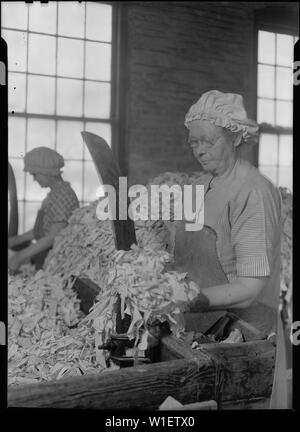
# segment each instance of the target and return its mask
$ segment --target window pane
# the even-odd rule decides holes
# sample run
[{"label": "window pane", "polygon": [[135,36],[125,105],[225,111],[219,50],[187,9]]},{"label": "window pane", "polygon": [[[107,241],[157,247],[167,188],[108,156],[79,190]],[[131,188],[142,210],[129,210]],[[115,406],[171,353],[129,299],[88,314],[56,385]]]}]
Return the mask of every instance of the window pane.
[{"label": "window pane", "polygon": [[258,62],[265,63],[274,64],[275,62],[275,34],[273,33],[268,32],[264,31],[259,31],[258,38]]},{"label": "window pane", "polygon": [[3,39],[7,42],[8,58],[8,71],[14,70],[12,71],[26,72],[26,64],[27,42],[27,33],[16,31],[7,30],[3,30],[1,35]]},{"label": "window pane", "polygon": [[58,84],[57,93],[57,114],[63,115],[82,116],[82,109],[83,85],[82,81],[77,80],[65,79],[57,79],[57,86]]},{"label": "window pane", "polygon": [[25,200],[29,201],[31,200],[38,201],[42,201],[50,190],[49,188],[41,188],[37,181],[34,181],[33,177],[30,173],[26,173],[26,191]]},{"label": "window pane", "polygon": [[82,199],[82,162],[72,161],[65,161],[65,166],[63,169],[63,176],[64,180],[70,182],[71,187],[73,188],[80,202]]},{"label": "window pane", "polygon": [[57,2],[47,2],[47,4],[40,4],[37,2],[35,2],[29,6],[29,30],[39,32],[46,33],[50,33],[52,34],[56,33],[56,12]]},{"label": "window pane", "polygon": [[86,116],[90,117],[105,118],[109,118],[110,114],[110,84],[85,81],[85,108],[84,112]]},{"label": "window pane", "polygon": [[11,117],[11,115],[8,119],[8,153],[9,157],[13,156],[18,157],[24,157],[25,151],[25,136],[26,120],[23,118]]},{"label": "window pane", "polygon": [[278,101],[280,102],[276,102],[276,125],[284,127],[292,127],[293,117],[293,106],[292,102],[284,102]]},{"label": "window pane", "polygon": [[74,39],[58,38],[58,53],[57,70],[57,74],[63,76],[79,78],[83,78],[84,49],[84,45],[83,41],[76,40]]},{"label": "window pane", "polygon": [[55,145],[55,121],[53,120],[34,119],[28,119],[27,144],[27,151],[39,146],[48,147],[54,149]]},{"label": "window pane", "polygon": [[74,1],[72,2],[58,2],[58,34],[67,36],[84,37],[84,11],[85,7],[84,4],[80,4]]},{"label": "window pane", "polygon": [[275,98],[275,68],[272,66],[259,65],[258,68],[258,96],[261,97],[266,97]]},{"label": "window pane", "polygon": [[36,218],[37,212],[39,209],[41,205],[41,203],[32,203],[26,202],[25,205],[25,232],[33,228]]},{"label": "window pane", "polygon": [[273,125],[274,125],[274,101],[270,100],[260,99],[258,99],[258,104],[257,115],[258,123],[267,123]]},{"label": "window pane", "polygon": [[276,63],[279,65],[292,67],[293,57],[293,36],[281,34],[277,34],[277,50]]},{"label": "window pane", "polygon": [[83,141],[80,132],[83,131],[83,123],[79,121],[80,122],[70,121],[58,121],[57,126],[57,151],[62,154],[64,158],[78,159],[82,160],[83,156]]},{"label": "window pane", "polygon": [[260,135],[259,144],[259,165],[277,165],[278,163],[278,140],[277,135],[269,134],[262,134]]},{"label": "window pane", "polygon": [[87,79],[95,79],[100,80],[109,81],[111,77],[111,45],[103,44],[92,42],[87,42],[86,45],[86,75],[85,73]]},{"label": "window pane", "polygon": [[[85,127],[85,131],[93,133],[99,136],[105,140],[110,147],[111,145],[111,125],[106,123],[90,122],[86,122]],[[84,159],[87,160],[92,160],[92,159],[88,150],[86,146],[84,146]]]},{"label": "window pane", "polygon": [[260,166],[259,168],[260,172],[264,175],[270,180],[274,183],[273,184],[277,185],[277,169],[276,167],[264,166]]},{"label": "window pane", "polygon": [[93,162],[84,162],[84,194],[83,199],[90,202],[94,201],[96,198],[97,192],[96,194],[97,189],[100,184],[100,183],[95,166],[94,166]]},{"label": "window pane", "polygon": [[31,34],[29,36],[29,48],[28,67],[28,71],[31,72],[51,75],[55,75],[55,38],[51,36],[48,36]]},{"label": "window pane", "polygon": [[112,33],[112,29],[111,25],[112,21],[112,7],[109,5],[98,4],[91,2],[87,2],[87,16],[86,35],[87,39],[93,39],[106,42],[111,42]]},{"label": "window pane", "polygon": [[293,98],[293,73],[292,69],[285,68],[281,67],[278,67],[277,70],[276,96],[276,98],[283,99],[287,99],[292,100]]},{"label": "window pane", "polygon": [[279,173],[278,186],[287,187],[291,192],[293,189],[293,172],[292,167],[280,167],[279,169]]},{"label": "window pane", "polygon": [[1,27],[10,27],[20,29],[27,29],[27,15],[28,5],[23,1],[18,1],[14,2],[8,1],[1,1]]},{"label": "window pane", "polygon": [[9,161],[10,162],[14,172],[16,183],[18,200],[20,200],[24,199],[24,182],[25,174],[23,170],[24,169],[24,165],[23,158],[22,159],[18,159],[10,158]]},{"label": "window pane", "polygon": [[28,75],[28,112],[43,114],[54,114],[54,107],[55,85],[55,79],[48,77],[43,77]]},{"label": "window pane", "polygon": [[280,150],[279,155],[280,165],[287,166],[292,166],[293,162],[293,137],[290,135],[281,135],[280,138]]},{"label": "window pane", "polygon": [[8,78],[8,103],[9,111],[21,112],[25,112],[26,95],[25,97],[26,87],[26,78],[25,74],[15,73],[9,73]]}]

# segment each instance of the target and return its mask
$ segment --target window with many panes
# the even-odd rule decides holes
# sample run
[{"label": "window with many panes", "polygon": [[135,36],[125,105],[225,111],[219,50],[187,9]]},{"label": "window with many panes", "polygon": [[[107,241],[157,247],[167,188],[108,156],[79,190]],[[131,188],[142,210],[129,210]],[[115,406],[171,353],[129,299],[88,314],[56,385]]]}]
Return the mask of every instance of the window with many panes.
[{"label": "window with many panes", "polygon": [[273,181],[277,186],[287,187],[291,192],[293,187],[292,181],[293,179],[293,137],[292,133],[293,119],[293,57],[294,45],[297,39],[296,37],[288,34],[259,30],[258,35],[258,55],[257,78],[258,99],[257,100],[257,119],[260,126],[260,135],[258,161],[259,168],[263,174]]},{"label": "window with many panes", "polygon": [[9,134],[8,145],[9,160],[16,176],[19,211],[19,233],[32,228],[37,211],[48,190],[41,189],[28,173],[23,173],[23,157],[26,152],[37,146],[46,146],[54,149],[63,155],[65,162],[63,178],[71,183],[82,205],[94,200],[99,182],[95,168],[88,152],[83,143],[80,132],[84,130],[99,134],[111,145],[112,125],[112,88],[114,84],[112,77],[112,5],[101,2],[48,2],[47,4],[3,1],[1,5],[1,32],[8,45],[8,100],[9,106],[8,129]]}]

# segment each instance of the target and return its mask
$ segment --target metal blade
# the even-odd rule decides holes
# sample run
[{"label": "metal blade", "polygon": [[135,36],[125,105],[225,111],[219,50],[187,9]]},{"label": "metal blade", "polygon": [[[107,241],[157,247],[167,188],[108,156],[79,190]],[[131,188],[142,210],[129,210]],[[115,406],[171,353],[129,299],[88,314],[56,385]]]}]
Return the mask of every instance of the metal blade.
[{"label": "metal blade", "polygon": [[100,180],[103,184],[107,184],[112,185],[117,188],[121,174],[120,169],[109,146],[104,139],[92,133],[83,131],[81,134],[86,145],[90,153],[96,168]]},{"label": "metal blade", "polygon": [[[122,175],[118,164],[114,157],[111,149],[104,139],[92,133],[83,131],[81,134],[86,145],[90,153],[97,171],[98,176],[101,184],[113,186],[116,192],[116,220],[112,221],[112,227],[114,235],[116,247],[118,249],[129,250],[132,244],[136,242],[135,230],[133,221],[129,218],[126,220],[119,220],[119,179]],[[127,209],[129,204],[129,200],[127,197]]]}]

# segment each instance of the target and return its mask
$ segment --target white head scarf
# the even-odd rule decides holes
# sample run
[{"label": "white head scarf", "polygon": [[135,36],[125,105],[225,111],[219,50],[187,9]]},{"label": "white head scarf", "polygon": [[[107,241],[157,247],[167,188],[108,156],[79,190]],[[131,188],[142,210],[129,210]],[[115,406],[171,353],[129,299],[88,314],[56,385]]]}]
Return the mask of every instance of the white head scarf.
[{"label": "white head scarf", "polygon": [[243,140],[247,143],[256,144],[258,140],[258,125],[255,121],[248,119],[246,111],[244,107],[242,95],[230,93],[223,93],[216,90],[205,92],[198,101],[193,105],[191,107],[185,117],[185,121],[184,123],[187,128],[189,127],[189,123],[195,120],[206,120],[216,125],[234,132],[242,132]]}]

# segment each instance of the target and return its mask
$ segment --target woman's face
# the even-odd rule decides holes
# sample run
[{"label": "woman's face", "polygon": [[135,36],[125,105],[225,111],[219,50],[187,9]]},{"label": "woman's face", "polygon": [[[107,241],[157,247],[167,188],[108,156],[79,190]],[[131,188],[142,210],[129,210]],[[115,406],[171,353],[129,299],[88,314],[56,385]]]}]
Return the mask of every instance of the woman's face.
[{"label": "woman's face", "polygon": [[43,174],[38,173],[36,174],[32,174],[34,182],[35,181],[37,181],[42,188],[46,188],[49,187],[49,177],[47,175],[43,175]]},{"label": "woman's face", "polygon": [[235,147],[230,136],[226,132],[223,128],[214,125],[208,121],[204,120],[194,120],[189,125],[189,133],[188,142],[192,149],[194,156],[201,165],[205,171],[209,172],[214,175],[220,175],[228,169],[235,160]]}]

